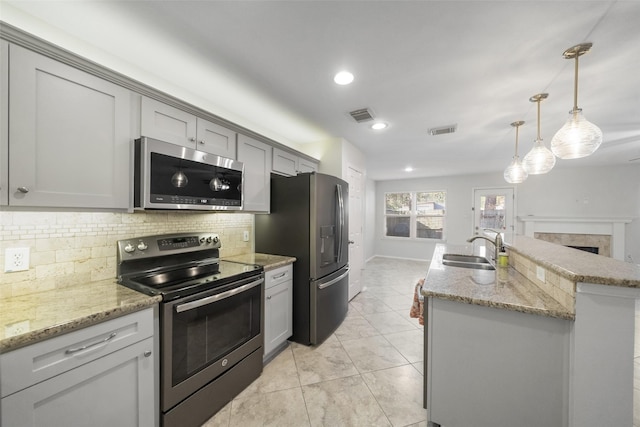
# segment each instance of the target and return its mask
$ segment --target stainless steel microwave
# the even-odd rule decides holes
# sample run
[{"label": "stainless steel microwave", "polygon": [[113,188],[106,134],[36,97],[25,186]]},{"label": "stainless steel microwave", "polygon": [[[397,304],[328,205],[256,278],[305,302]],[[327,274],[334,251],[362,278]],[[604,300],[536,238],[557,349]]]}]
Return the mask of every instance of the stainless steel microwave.
[{"label": "stainless steel microwave", "polygon": [[243,192],[244,184],[243,163],[238,161],[199,151],[185,147],[145,137],[134,140],[134,209],[193,210],[243,210]]}]

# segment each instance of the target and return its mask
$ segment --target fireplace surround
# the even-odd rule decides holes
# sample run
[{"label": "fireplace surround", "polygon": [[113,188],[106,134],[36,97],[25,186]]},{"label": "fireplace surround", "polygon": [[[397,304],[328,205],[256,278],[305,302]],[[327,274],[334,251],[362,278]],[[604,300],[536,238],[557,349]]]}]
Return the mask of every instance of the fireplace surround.
[{"label": "fireplace surround", "polygon": [[607,256],[624,261],[625,247],[625,224],[630,223],[633,218],[625,217],[612,218],[578,217],[523,216],[517,218],[524,223],[524,235],[568,246],[576,246],[597,247],[600,255]]}]

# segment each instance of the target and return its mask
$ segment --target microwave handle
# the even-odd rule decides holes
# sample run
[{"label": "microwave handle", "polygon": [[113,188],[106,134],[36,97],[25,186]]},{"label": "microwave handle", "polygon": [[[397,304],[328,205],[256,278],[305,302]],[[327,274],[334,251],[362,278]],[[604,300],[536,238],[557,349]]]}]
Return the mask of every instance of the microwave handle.
[{"label": "microwave handle", "polygon": [[255,287],[261,285],[264,281],[264,279],[260,279],[255,281],[219,294],[214,295],[193,301],[178,305],[175,307],[175,311],[179,313],[194,309],[224,299],[228,298]]}]

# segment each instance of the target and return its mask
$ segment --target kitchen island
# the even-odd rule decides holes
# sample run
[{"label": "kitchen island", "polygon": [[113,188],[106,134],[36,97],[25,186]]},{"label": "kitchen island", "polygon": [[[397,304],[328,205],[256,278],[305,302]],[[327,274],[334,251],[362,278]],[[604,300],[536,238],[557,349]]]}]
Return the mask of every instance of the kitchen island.
[{"label": "kitchen island", "polygon": [[425,330],[425,389],[430,424],[447,427],[460,425],[489,426],[537,426],[541,425],[572,426],[633,425],[633,356],[635,300],[640,298],[640,266],[630,264],[525,237],[518,236],[507,240],[510,266],[488,271],[443,265],[442,258],[445,253],[454,253],[484,255],[482,247],[437,245],[422,292],[426,299],[427,326]]}]

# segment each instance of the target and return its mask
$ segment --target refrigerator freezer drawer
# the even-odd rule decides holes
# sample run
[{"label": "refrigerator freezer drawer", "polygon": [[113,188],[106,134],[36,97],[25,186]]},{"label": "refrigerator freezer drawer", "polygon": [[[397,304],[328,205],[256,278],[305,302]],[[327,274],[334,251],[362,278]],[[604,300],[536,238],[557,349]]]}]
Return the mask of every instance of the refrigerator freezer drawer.
[{"label": "refrigerator freezer drawer", "polygon": [[348,295],[349,267],[345,266],[334,273],[318,281],[311,282],[311,287],[310,310],[311,314],[310,331],[310,338],[311,344],[316,345],[320,344],[334,332],[340,325],[346,316],[348,308]]}]

